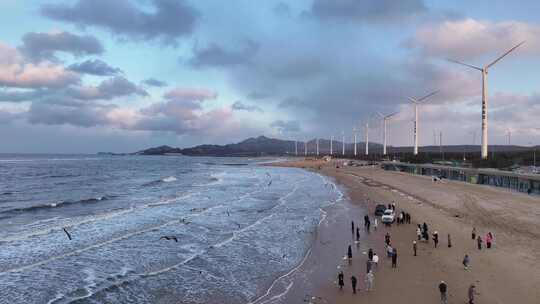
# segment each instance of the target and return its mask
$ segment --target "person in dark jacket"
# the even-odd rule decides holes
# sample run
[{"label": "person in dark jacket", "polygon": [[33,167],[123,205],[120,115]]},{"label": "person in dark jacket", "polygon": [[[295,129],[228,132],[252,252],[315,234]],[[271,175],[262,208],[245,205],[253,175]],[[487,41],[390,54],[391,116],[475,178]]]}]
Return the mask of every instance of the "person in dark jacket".
[{"label": "person in dark jacket", "polygon": [[417,256],[417,242],[415,241],[413,241],[413,248],[414,256]]},{"label": "person in dark jacket", "polygon": [[355,226],[354,221],[351,221],[351,230],[354,235],[355,230]]},{"label": "person in dark jacket", "polygon": [[390,243],[390,235],[388,231],[385,236],[385,241],[386,245],[389,245]]},{"label": "person in dark jacket", "polygon": [[351,281],[353,292],[353,294],[357,294],[356,293],[357,280],[355,276],[353,276],[355,275],[351,276]]},{"label": "person in dark jacket", "polygon": [[350,261],[352,258],[352,249],[350,244],[348,247],[347,256]]},{"label": "person in dark jacket", "polygon": [[371,247],[368,251],[368,258],[371,262],[373,259],[373,254],[374,254],[372,249]]},{"label": "person in dark jacket", "polygon": [[482,242],[482,237],[479,235],[478,234],[477,241],[478,250],[481,250],[482,248],[482,244],[483,240]]},{"label": "person in dark jacket", "polygon": [[338,283],[340,290],[342,290],[344,285],[344,275],[342,271],[340,271],[340,273],[338,275]]},{"label": "person in dark jacket", "polygon": [[438,287],[439,287],[440,294],[441,304],[447,304],[447,284],[443,281],[441,281]]},{"label": "person in dark jacket", "polygon": [[393,248],[392,259],[392,268],[396,268],[397,266],[397,249],[395,248]]},{"label": "person in dark jacket", "polygon": [[438,233],[436,230],[433,234],[434,247],[437,248],[437,247],[439,240]]},{"label": "person in dark jacket", "polygon": [[359,228],[357,226],[356,231],[356,241],[359,242],[360,238]]}]

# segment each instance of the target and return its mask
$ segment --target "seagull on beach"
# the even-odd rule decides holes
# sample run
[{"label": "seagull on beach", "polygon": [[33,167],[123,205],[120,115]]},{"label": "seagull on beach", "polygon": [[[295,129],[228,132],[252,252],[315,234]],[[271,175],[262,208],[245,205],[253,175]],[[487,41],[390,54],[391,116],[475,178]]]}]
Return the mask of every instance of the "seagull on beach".
[{"label": "seagull on beach", "polygon": [[63,228],[62,228],[65,233],[70,241],[71,239],[72,241],[72,238],[70,234],[66,229],[65,227]]},{"label": "seagull on beach", "polygon": [[160,240],[162,239],[169,240],[175,240],[173,241],[178,242],[178,240],[176,236],[162,236],[161,235]]}]

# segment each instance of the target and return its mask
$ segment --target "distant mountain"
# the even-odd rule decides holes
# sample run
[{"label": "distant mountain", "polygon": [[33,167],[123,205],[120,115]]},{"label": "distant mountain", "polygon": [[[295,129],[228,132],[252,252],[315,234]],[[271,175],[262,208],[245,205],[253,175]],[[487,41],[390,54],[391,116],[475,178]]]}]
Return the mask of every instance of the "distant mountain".
[{"label": "distant mountain", "polygon": [[[140,151],[134,154],[145,155],[155,155],[176,154],[180,153],[184,155],[197,156],[260,156],[291,155],[295,154],[295,141],[271,138],[263,136],[253,138],[249,138],[236,144],[218,145],[201,145],[184,149],[165,146],[152,148]],[[330,141],[325,139],[319,139],[319,151],[321,155],[330,154]],[[307,142],[307,149],[309,154],[313,155],[316,150],[316,140],[314,139]],[[338,141],[333,141],[333,153],[341,153],[342,149],[342,143]],[[304,155],[304,143],[299,141],[297,145],[298,149],[298,154]],[[346,153],[351,154],[353,150],[353,144],[345,143]],[[381,145],[376,143],[369,143],[369,149],[381,149]],[[360,142],[358,145],[358,152],[363,151],[365,144]]]},{"label": "distant mountain", "polygon": [[[156,155],[179,154],[194,156],[262,156],[295,155],[295,141],[291,140],[284,140],[262,136],[247,139],[238,143],[222,145],[201,145],[189,148],[175,148],[168,146],[163,146],[151,148],[134,153],[140,155]],[[450,145],[441,147],[444,153],[471,153],[480,151],[480,145]],[[493,145],[488,147],[490,152],[518,152],[531,151],[532,147],[498,145]],[[320,155],[325,155],[330,154],[330,140],[326,139],[319,139],[319,149]],[[399,147],[387,146],[388,154],[401,153],[412,153],[413,147]],[[441,150],[439,146],[423,146],[419,148],[420,153],[437,153]],[[382,145],[378,143],[369,143],[370,154],[382,154]],[[334,155],[341,155],[343,147],[342,142],[333,140],[332,148]],[[307,150],[309,155],[314,155],[316,151],[316,140],[312,139],[307,142]],[[345,143],[345,151],[347,155],[352,155],[354,150],[354,145],[351,143]],[[297,144],[298,154],[303,156],[305,149],[304,142],[299,141]],[[357,144],[357,151],[358,155],[364,154],[365,145],[364,141]]]}]

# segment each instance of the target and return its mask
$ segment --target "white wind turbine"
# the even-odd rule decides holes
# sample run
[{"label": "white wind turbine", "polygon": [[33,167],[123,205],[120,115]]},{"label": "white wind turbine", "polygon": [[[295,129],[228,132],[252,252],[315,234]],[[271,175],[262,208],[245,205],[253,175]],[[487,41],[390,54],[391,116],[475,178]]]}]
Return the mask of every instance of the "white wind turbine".
[{"label": "white wind turbine", "polygon": [[330,144],[330,155],[333,155],[333,135],[331,135]]},{"label": "white wind turbine", "polygon": [[420,98],[409,97],[408,99],[413,103],[414,107],[415,114],[414,125],[414,133],[413,131],[414,137],[414,149],[413,154],[416,155],[418,154],[418,147],[419,135],[418,137],[419,129],[418,121],[419,119],[419,114],[418,107],[421,102],[434,95],[439,91],[437,90],[438,91],[431,92],[431,93]]},{"label": "white wind turbine", "polygon": [[488,97],[487,86],[487,76],[489,68],[490,68],[504,57],[506,56],[520,46],[525,43],[525,40],[510,49],[492,62],[488,64],[483,67],[479,67],[457,61],[455,60],[449,59],[449,61],[469,67],[478,70],[482,73],[482,138],[481,155],[482,159],[487,159],[488,155],[488,134],[487,101]]},{"label": "white wind turbine", "polygon": [[353,131],[354,143],[354,156],[357,156],[357,136],[356,127],[353,127]]},{"label": "white wind turbine", "polygon": [[365,125],[365,155],[368,156],[369,154],[369,120],[368,120]]},{"label": "white wind turbine", "polygon": [[319,156],[319,139],[317,136],[316,141],[316,155]]},{"label": "white wind turbine", "polygon": [[307,156],[307,138],[305,138],[304,145],[304,155]]},{"label": "white wind turbine", "polygon": [[344,131],[342,131],[342,154],[344,157],[345,153],[345,138]]},{"label": "white wind turbine", "polygon": [[383,119],[383,155],[386,155],[387,153],[387,120],[388,120],[393,116],[399,112],[395,112],[391,114],[385,116],[379,112],[376,113]]}]

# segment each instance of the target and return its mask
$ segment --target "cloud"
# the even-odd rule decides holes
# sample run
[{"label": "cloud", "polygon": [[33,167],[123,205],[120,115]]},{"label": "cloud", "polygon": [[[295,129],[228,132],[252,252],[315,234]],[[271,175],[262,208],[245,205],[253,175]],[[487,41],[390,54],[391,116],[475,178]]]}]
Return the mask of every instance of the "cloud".
[{"label": "cloud", "polygon": [[391,0],[379,0],[375,1],[371,0],[314,0],[311,8],[308,14],[322,20],[337,20],[353,22],[393,22],[400,21],[406,18],[426,12],[427,8],[423,0],[401,0],[397,1]]},{"label": "cloud", "polygon": [[93,60],[87,60],[83,62],[70,65],[68,69],[75,72],[81,73],[98,76],[112,76],[123,73],[121,69],[112,67],[103,61],[98,59]]},{"label": "cloud", "polygon": [[46,33],[39,33],[31,32],[25,34],[22,38],[23,43],[19,48],[22,53],[27,57],[35,61],[47,60],[56,61],[55,52],[63,52],[71,54],[77,57],[88,55],[97,55],[102,54],[104,50],[102,45],[96,37],[88,35],[82,36],[69,33],[70,32]]},{"label": "cloud", "polygon": [[271,97],[271,94],[263,92],[254,91],[247,94],[247,96],[248,99],[258,100],[261,99],[265,99]]},{"label": "cloud", "polygon": [[409,39],[404,45],[410,48],[419,49],[425,55],[443,58],[468,59],[474,59],[485,55],[498,56],[511,47],[522,41],[528,41],[517,52],[538,55],[540,54],[540,26],[536,24],[532,24],[515,21],[507,21],[499,22],[481,21],[469,18],[460,20],[448,21],[433,24],[433,23],[426,24],[417,30],[413,38]]},{"label": "cloud", "polygon": [[148,78],[148,79],[142,81],[142,83],[149,86],[158,87],[163,87],[167,86],[167,83],[165,81],[161,81],[157,79],[152,78]]},{"label": "cloud", "polygon": [[190,34],[194,28],[198,13],[183,0],[151,0],[153,8],[149,10],[144,9],[138,5],[136,1],[124,0],[77,0],[73,5],[67,4],[50,4],[41,6],[41,14],[49,18],[85,27],[97,27],[107,30],[120,37],[132,40],[159,40],[166,44],[175,44],[179,38]]},{"label": "cloud", "polygon": [[247,41],[243,47],[243,48],[236,50],[227,50],[220,46],[214,43],[205,48],[200,48],[194,47],[193,52],[193,56],[188,62],[191,66],[196,68],[211,67],[219,67],[239,65],[248,63],[251,58],[255,55],[258,49],[258,44],[252,41]]},{"label": "cloud", "polygon": [[282,120],[274,120],[269,126],[275,129],[280,133],[286,133],[297,132],[301,131],[299,122],[295,120],[284,121]]},{"label": "cloud", "polygon": [[258,107],[260,106],[253,105],[249,105],[245,104],[240,101],[235,101],[237,102],[234,102],[231,108],[234,110],[240,111],[255,112],[263,112],[262,108]]},{"label": "cloud", "polygon": [[133,95],[144,96],[148,96],[148,93],[142,88],[138,86],[121,76],[115,76],[117,77],[110,78],[103,81],[97,86],[87,86],[73,87],[68,89],[67,92],[72,98],[87,100],[94,100],[101,99],[108,100],[119,97]]},{"label": "cloud", "polygon": [[80,78],[76,73],[67,70],[62,66],[58,64],[46,61],[37,63],[28,62],[24,56],[16,49],[4,44],[0,43],[0,86],[24,88],[55,88],[64,87],[71,84],[75,84],[80,82]]},{"label": "cloud", "polygon": [[116,106],[110,105],[102,105],[98,103],[85,101],[80,101],[72,99],[56,99],[36,101],[32,103],[28,111],[28,121],[33,124],[58,125],[62,125],[66,124],[83,127],[92,127],[107,124],[106,114]]},{"label": "cloud", "polygon": [[193,88],[175,88],[165,93],[163,97],[168,100],[192,101],[197,101],[201,102],[206,100],[218,98],[216,97],[218,96],[217,92],[205,89]]}]

